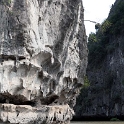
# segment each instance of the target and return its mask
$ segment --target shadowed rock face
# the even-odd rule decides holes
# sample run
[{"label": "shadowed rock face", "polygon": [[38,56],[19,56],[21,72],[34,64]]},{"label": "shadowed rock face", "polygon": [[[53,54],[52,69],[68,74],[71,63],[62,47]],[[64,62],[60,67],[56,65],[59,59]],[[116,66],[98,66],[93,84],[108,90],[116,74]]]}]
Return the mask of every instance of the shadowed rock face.
[{"label": "shadowed rock face", "polygon": [[83,20],[83,8],[81,0],[15,0],[0,0],[0,104],[0,114],[1,122],[10,123],[58,123],[68,123],[74,113],[72,109],[75,103],[75,99],[79,92],[80,87],[83,83],[83,77],[85,74],[87,63],[87,47],[85,31]]}]

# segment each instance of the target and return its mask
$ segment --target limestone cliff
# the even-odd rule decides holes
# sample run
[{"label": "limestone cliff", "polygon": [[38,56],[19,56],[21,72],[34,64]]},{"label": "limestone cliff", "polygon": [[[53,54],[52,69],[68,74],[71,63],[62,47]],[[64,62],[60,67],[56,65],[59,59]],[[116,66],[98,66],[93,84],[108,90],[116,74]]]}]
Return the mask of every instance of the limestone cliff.
[{"label": "limestone cliff", "polygon": [[87,63],[87,45],[84,25],[83,18],[83,8],[81,0],[15,0],[0,0],[0,119],[2,123],[36,123],[48,123],[46,124],[55,123],[68,123],[74,114],[72,107],[73,107],[75,103],[75,99],[79,92],[80,87],[83,83],[83,77],[85,74]]},{"label": "limestone cliff", "polygon": [[116,0],[115,4],[111,7],[110,13],[107,19],[102,24],[100,28],[96,33],[94,36],[96,35],[97,42],[91,41],[88,42],[89,50],[89,61],[87,71],[87,75],[90,83],[90,87],[83,90],[79,98],[78,97],[78,102],[76,108],[75,107],[77,116],[82,116],[95,117],[105,117],[107,118],[118,117],[123,120],[122,116],[124,116],[124,20],[124,1],[120,0]]}]

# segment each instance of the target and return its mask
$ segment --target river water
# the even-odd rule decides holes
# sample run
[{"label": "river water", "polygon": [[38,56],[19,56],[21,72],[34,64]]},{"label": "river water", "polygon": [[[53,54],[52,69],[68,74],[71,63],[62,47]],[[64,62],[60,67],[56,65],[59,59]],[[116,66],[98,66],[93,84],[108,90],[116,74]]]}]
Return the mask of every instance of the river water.
[{"label": "river water", "polygon": [[71,124],[124,124],[124,120],[123,122],[116,122],[118,121],[114,122],[109,122],[111,121],[107,122],[102,122],[104,121],[100,122],[102,121],[98,122],[71,122]]}]

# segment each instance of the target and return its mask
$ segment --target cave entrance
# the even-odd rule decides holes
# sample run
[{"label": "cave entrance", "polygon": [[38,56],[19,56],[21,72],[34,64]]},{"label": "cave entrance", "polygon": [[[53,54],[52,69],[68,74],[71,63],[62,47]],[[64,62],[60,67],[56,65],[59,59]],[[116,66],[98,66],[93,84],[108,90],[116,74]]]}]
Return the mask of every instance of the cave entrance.
[{"label": "cave entrance", "polygon": [[35,103],[32,101],[28,101],[27,98],[21,95],[12,95],[9,93],[0,93],[0,103],[1,103],[5,104],[4,103],[8,104],[21,105],[27,105],[34,106]]}]

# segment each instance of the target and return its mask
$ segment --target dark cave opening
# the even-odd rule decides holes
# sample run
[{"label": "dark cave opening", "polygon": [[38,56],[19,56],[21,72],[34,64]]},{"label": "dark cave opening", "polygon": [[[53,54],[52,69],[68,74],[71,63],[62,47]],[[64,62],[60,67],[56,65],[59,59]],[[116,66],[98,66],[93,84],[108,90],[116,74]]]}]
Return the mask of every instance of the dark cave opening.
[{"label": "dark cave opening", "polygon": [[33,107],[39,105],[49,105],[53,103],[54,102],[56,102],[54,101],[60,97],[54,94],[46,96],[48,97],[42,98],[44,97],[37,99],[39,98],[29,101],[30,100],[26,100],[28,99],[22,95],[11,95],[11,94],[7,92],[5,93],[0,93],[0,104],[7,104],[22,105],[29,105]]},{"label": "dark cave opening", "polygon": [[35,104],[35,102],[27,100],[27,98],[21,95],[12,95],[8,93],[0,93],[0,103],[2,104],[6,104],[4,103],[8,104],[21,105],[27,105],[34,106]]}]

